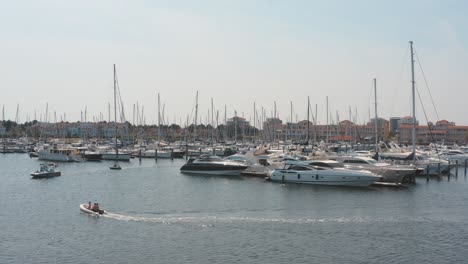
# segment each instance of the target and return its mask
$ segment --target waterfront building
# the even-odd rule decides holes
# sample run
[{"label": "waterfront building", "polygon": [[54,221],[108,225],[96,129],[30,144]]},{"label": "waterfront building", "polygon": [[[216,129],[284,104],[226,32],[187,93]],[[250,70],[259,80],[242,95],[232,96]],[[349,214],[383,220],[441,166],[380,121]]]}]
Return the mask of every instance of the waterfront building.
[{"label": "waterfront building", "polygon": [[282,120],[278,118],[267,118],[265,122],[263,124],[263,130],[265,137],[265,139],[272,141],[285,138],[286,127],[282,124]]},{"label": "waterfront building", "polygon": [[401,117],[390,117],[390,121],[389,119],[390,125],[390,133],[394,134],[396,133],[398,128],[399,128]]},{"label": "waterfront building", "polygon": [[[416,140],[418,144],[442,143],[449,144],[465,144],[468,140],[468,126],[457,126],[454,122],[450,122],[446,120],[440,120],[434,124],[430,121],[427,126],[419,125],[416,126]],[[411,144],[412,136],[412,131],[413,125],[400,125],[397,131],[398,133],[398,139],[400,143]]]}]

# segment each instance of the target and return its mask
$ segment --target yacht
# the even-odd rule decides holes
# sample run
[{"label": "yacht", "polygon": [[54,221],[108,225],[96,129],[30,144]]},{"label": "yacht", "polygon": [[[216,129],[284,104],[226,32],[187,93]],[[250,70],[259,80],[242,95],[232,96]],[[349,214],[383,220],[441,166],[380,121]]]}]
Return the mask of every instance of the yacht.
[{"label": "yacht", "polygon": [[440,158],[451,162],[452,163],[458,162],[459,165],[463,165],[468,158],[468,153],[464,153],[463,151],[459,150],[446,150],[448,151],[443,151],[443,152],[439,154]]},{"label": "yacht", "polygon": [[196,159],[190,159],[186,164],[181,167],[181,172],[187,173],[200,174],[210,175],[233,176],[239,176],[249,165],[235,161],[223,159],[217,156],[206,155],[202,155]]},{"label": "yacht", "polygon": [[356,171],[344,169],[334,169],[323,167],[307,165],[286,164],[284,168],[274,170],[269,179],[278,182],[285,182],[306,184],[321,185],[346,186],[355,186],[366,187],[376,182],[380,181],[381,177],[368,171]]},{"label": "yacht", "polygon": [[420,153],[416,153],[416,157],[412,152],[403,152],[399,153],[395,152],[382,152],[384,153],[379,153],[379,157],[384,160],[390,160],[393,164],[404,165],[415,165],[417,168],[422,169],[424,174],[434,175],[445,174],[449,173],[450,167],[448,161],[442,159],[430,157],[424,154]]},{"label": "yacht", "polygon": [[76,152],[74,149],[64,149],[55,148],[51,149],[44,149],[39,151],[38,153],[38,157],[40,160],[57,161],[71,162],[76,161],[81,161],[82,159]]},{"label": "yacht", "polygon": [[33,172],[29,174],[33,177],[31,178],[47,178],[59,176],[61,175],[61,171],[57,171],[54,169],[58,166],[55,164],[51,163],[49,164],[40,164],[40,169],[34,172]]},{"label": "yacht", "polygon": [[404,182],[410,182],[413,177],[423,172],[423,170],[411,165],[392,165],[389,163],[384,162],[380,162],[368,157],[360,156],[355,156],[353,157],[342,157],[340,161],[342,162],[345,168],[353,170],[367,170],[382,176],[382,181],[387,182],[399,183]]}]

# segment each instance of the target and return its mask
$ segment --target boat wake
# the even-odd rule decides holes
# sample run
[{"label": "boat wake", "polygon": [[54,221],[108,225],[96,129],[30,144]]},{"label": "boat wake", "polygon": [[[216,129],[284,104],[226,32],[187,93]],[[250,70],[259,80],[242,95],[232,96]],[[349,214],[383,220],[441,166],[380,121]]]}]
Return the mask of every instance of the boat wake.
[{"label": "boat wake", "polygon": [[125,221],[132,221],[153,223],[170,224],[184,223],[193,224],[199,224],[208,226],[216,224],[245,223],[281,224],[300,224],[341,223],[360,223],[383,222],[404,222],[408,221],[417,222],[422,221],[420,222],[428,221],[428,219],[388,219],[390,218],[383,219],[354,217],[350,218],[339,217],[335,218],[273,218],[255,217],[225,216],[169,216],[167,215],[159,217],[151,217],[113,213],[107,212],[104,217],[116,220]]}]

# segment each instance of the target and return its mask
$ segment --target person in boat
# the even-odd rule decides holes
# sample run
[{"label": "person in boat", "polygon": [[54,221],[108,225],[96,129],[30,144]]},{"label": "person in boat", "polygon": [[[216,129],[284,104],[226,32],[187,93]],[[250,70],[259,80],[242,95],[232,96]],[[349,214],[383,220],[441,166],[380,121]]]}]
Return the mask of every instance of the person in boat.
[{"label": "person in boat", "polygon": [[91,202],[88,202],[88,209],[91,210],[92,210],[92,207]]},{"label": "person in boat", "polygon": [[92,209],[90,209],[94,212],[99,212],[99,207],[98,203],[94,203]]}]

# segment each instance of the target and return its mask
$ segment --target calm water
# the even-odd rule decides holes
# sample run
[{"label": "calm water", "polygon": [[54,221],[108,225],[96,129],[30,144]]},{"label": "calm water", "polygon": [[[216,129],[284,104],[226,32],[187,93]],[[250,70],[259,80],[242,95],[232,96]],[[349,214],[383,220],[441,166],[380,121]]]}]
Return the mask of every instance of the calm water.
[{"label": "calm water", "polygon": [[[88,163],[60,163],[62,177],[32,181],[28,173],[37,169],[40,162],[23,154],[0,155],[0,200],[3,208],[0,212],[0,263],[404,263],[466,263],[468,256],[468,183],[461,169],[458,179],[444,177],[441,181],[418,179],[417,184],[403,189],[375,188],[347,188],[289,185],[266,182],[257,178],[231,178],[192,176],[178,173],[185,160],[144,160],[141,164],[136,160],[122,164],[123,170],[114,172],[108,169],[112,162]],[[108,217],[96,218],[80,213],[78,204],[97,201],[111,213]]]}]

